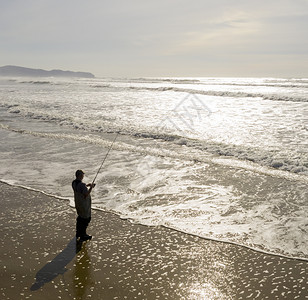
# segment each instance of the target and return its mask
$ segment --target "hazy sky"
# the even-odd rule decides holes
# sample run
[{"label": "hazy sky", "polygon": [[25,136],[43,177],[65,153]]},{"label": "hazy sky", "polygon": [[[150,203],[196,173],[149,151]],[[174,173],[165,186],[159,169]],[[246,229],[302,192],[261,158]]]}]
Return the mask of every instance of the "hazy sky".
[{"label": "hazy sky", "polygon": [[0,0],[0,66],[11,64],[37,68],[52,69],[56,68],[91,72],[98,76],[259,76],[308,77],[308,0],[107,0]]}]

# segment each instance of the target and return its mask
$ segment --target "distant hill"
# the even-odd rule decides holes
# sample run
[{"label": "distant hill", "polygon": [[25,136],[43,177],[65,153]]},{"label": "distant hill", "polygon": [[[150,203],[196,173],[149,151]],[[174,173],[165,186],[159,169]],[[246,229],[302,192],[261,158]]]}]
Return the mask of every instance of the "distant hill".
[{"label": "distant hill", "polygon": [[6,66],[0,67],[0,76],[5,76],[26,77],[75,77],[88,78],[92,78],[96,77],[91,73],[87,72],[77,72],[69,71],[57,70],[53,70],[49,71],[41,69],[35,69],[22,67],[18,66],[13,66],[10,65]]}]

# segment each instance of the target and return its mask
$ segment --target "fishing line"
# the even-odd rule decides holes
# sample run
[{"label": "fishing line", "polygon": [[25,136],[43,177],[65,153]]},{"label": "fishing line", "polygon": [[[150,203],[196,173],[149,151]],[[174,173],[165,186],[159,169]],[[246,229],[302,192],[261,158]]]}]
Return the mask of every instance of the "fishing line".
[{"label": "fishing line", "polygon": [[92,182],[92,186],[93,185],[103,165],[111,149],[112,149],[113,145],[115,142],[119,134],[119,132],[118,132],[115,137],[112,143],[105,156],[97,172],[95,177],[94,178]]}]

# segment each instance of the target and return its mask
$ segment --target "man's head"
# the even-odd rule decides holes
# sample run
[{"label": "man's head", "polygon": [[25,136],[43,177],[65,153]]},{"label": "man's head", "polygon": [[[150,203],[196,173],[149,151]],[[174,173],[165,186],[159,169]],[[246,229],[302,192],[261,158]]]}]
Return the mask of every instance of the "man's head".
[{"label": "man's head", "polygon": [[82,180],[83,178],[85,173],[81,170],[77,170],[75,174],[76,178],[77,179]]}]

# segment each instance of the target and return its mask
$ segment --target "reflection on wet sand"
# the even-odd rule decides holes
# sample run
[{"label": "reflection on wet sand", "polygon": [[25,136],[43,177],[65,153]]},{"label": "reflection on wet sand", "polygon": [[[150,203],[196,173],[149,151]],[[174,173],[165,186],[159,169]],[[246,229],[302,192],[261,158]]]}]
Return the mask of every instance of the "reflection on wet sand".
[{"label": "reflection on wet sand", "polygon": [[91,262],[90,257],[88,253],[87,245],[84,245],[78,253],[76,257],[76,260],[73,271],[73,280],[74,294],[75,298],[73,299],[81,300],[86,298],[88,294],[87,291],[92,287],[94,286],[94,282],[92,278]]}]

